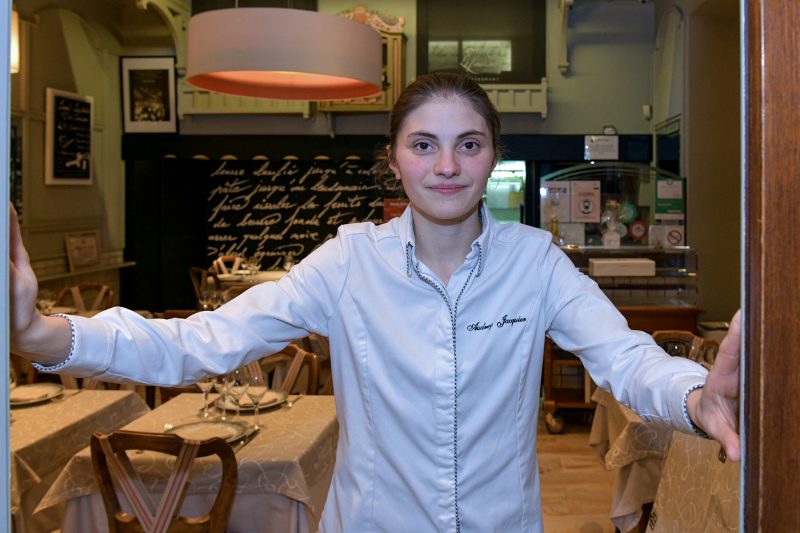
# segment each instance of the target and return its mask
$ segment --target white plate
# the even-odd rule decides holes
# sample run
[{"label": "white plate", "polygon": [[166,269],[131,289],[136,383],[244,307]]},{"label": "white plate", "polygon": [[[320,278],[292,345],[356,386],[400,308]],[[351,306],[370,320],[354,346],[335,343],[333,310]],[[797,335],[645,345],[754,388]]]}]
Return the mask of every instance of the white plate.
[{"label": "white plate", "polygon": [[179,436],[186,439],[203,440],[209,439],[215,437],[219,437],[231,443],[244,436],[248,429],[247,425],[242,422],[212,420],[210,421],[201,421],[184,424],[169,429],[167,433],[177,434]]},{"label": "white plate", "polygon": [[37,383],[35,384],[19,385],[9,392],[9,403],[11,407],[35,404],[46,401],[61,395],[63,392],[63,386],[55,383]]},{"label": "white plate", "polygon": [[78,312],[78,309],[74,307],[56,306],[51,309],[50,314],[74,314]]},{"label": "white plate", "polygon": [[[259,403],[259,409],[269,408],[277,406],[286,402],[287,396],[285,392],[278,390],[269,389]],[[226,398],[224,405],[220,396],[215,402],[216,407],[229,411],[236,411],[236,404],[230,398]],[[255,411],[255,406],[248,397],[242,397],[242,404],[239,411]]]}]

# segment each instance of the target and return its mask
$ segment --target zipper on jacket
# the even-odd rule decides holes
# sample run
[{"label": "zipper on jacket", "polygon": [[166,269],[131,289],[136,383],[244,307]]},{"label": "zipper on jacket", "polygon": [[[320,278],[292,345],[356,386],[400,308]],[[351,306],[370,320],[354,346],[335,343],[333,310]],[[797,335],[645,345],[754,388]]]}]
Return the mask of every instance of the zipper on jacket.
[{"label": "zipper on jacket", "polygon": [[[454,395],[453,408],[454,412],[453,419],[453,467],[454,489],[454,512],[456,524],[456,533],[460,533],[460,524],[458,486],[458,385],[457,374],[456,323],[458,304],[476,269],[480,264],[480,244],[479,246],[479,261],[470,271],[465,282],[452,305],[445,289],[441,287],[439,283],[420,272],[414,263],[413,268],[419,278],[438,292],[447,305],[450,316],[454,376],[453,381]],[[410,252],[407,256],[407,261],[411,262]],[[411,245],[406,246],[408,253]]]}]

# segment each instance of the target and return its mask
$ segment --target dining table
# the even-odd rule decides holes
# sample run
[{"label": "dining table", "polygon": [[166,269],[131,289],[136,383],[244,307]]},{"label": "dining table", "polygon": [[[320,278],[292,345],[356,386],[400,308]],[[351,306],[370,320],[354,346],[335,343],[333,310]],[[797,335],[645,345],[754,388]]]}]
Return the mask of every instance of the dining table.
[{"label": "dining table", "polygon": [[[49,532],[60,527],[64,505],[52,505],[47,512],[34,514],[35,509],[52,484],[75,453],[87,446],[93,431],[110,432],[147,413],[149,409],[137,392],[126,390],[62,390],[59,385],[47,384],[55,388],[58,394],[50,394],[45,401],[31,402],[23,406],[12,406],[10,413],[10,492],[11,510],[15,533],[26,533]],[[43,388],[47,385],[34,384]]]},{"label": "dining table", "polygon": [[673,430],[658,422],[648,422],[617,400],[608,391],[598,388],[592,396],[597,403],[589,442],[603,459],[606,468],[615,472],[613,499],[610,516],[617,529],[623,533],[630,531],[667,532],[699,531],[717,533],[738,531],[739,507],[739,465],[728,460],[720,444],[713,440]]},{"label": "dining table", "polygon": [[638,414],[619,402],[607,391],[598,387],[591,397],[596,404],[589,441],[604,463],[607,470],[614,472],[613,496],[610,517],[616,528],[623,533],[638,529],[640,522],[648,520],[646,514],[655,499],[661,477],[662,464],[668,452],[672,430],[664,425],[643,420]]},{"label": "dining table", "polygon": [[[245,440],[232,442],[238,466],[238,482],[234,504],[226,532],[247,532],[302,533],[316,531],[333,473],[339,429],[333,396],[291,396],[289,400],[266,408],[259,413],[261,429]],[[37,512],[42,513],[62,504],[66,509],[61,527],[63,533],[98,533],[108,531],[106,515],[92,470],[90,449],[84,448],[73,456],[39,504]],[[211,418],[202,419],[204,402],[201,394],[184,392],[126,425],[124,429],[148,432],[172,431],[187,424],[218,423],[221,409],[212,409]],[[208,510],[216,495],[221,467],[216,457],[204,457],[195,460],[186,494],[179,513],[183,516],[200,516]],[[167,455],[141,451],[130,455],[133,467],[156,498],[160,496],[172,466]],[[252,410],[243,410],[238,421],[249,427],[253,425],[255,414]],[[218,403],[216,394],[210,394],[209,401],[212,406]],[[234,412],[226,412],[229,421],[236,416]],[[123,497],[121,504],[129,512]]]}]

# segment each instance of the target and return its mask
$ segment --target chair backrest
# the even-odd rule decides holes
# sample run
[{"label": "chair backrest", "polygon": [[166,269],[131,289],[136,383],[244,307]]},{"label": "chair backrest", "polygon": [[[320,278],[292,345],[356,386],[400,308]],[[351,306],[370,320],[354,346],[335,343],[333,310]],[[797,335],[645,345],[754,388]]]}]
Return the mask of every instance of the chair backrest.
[{"label": "chair backrest", "polygon": [[[119,430],[109,434],[93,433],[90,444],[93,467],[103,500],[111,533],[145,532],[162,533],[167,531],[184,532],[223,532],[230,516],[237,486],[237,463],[231,446],[219,437],[201,441],[187,440],[173,434],[151,433]],[[218,455],[222,464],[222,476],[218,493],[208,513],[200,517],[177,517],[194,459],[210,455]],[[144,450],[155,451],[175,456],[175,468],[166,484],[161,500],[156,505],[145,489],[127,454],[127,450]],[[135,515],[130,515],[122,510],[114,485],[115,481]]]},{"label": "chair backrest", "polygon": [[214,271],[218,274],[227,274],[236,272],[240,267],[242,263],[242,257],[235,255],[222,255],[213,260],[213,265]]},{"label": "chair backrest", "polygon": [[[108,285],[100,283],[80,283],[74,286],[64,288],[59,291],[56,304],[58,306],[66,306],[70,304],[82,312],[103,310],[112,306],[114,291]],[[91,302],[91,306],[87,306],[87,302]]]},{"label": "chair backrest", "polygon": [[329,338],[315,333],[311,333],[306,337],[301,340],[302,347],[318,356],[320,363],[320,384],[319,395],[334,395],[333,377],[331,369]]},{"label": "chair backrest", "polygon": [[[297,392],[302,370],[306,369],[306,385],[305,390],[301,390],[304,394],[315,395],[319,392],[319,377],[320,367],[319,358],[313,353],[304,350],[295,344],[289,344],[282,350],[262,358],[259,362],[266,376],[273,375],[273,388],[279,388],[288,394]],[[277,376],[279,384],[274,381]]]},{"label": "chair backrest", "polygon": [[204,293],[210,290],[221,290],[222,288],[216,271],[193,266],[189,268],[189,273],[197,300],[200,301],[203,297]]},{"label": "chair backrest", "polygon": [[666,351],[669,355],[684,357],[700,363],[704,362],[713,364],[719,345],[717,341],[700,337],[688,331],[676,330],[660,330],[652,333],[653,340]]}]

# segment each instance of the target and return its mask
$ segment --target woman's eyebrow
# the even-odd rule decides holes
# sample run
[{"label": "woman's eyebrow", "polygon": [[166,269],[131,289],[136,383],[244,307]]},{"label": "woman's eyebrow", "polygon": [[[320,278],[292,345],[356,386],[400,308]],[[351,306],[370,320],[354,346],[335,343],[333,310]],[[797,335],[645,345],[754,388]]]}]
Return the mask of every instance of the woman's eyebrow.
[{"label": "woman's eyebrow", "polygon": [[[435,134],[427,131],[420,130],[412,132],[408,135],[409,138],[416,137],[425,137],[433,139],[438,140],[439,137]],[[486,133],[479,130],[470,130],[463,132],[457,136],[457,139],[461,139],[466,137],[477,136],[486,137]]]}]

